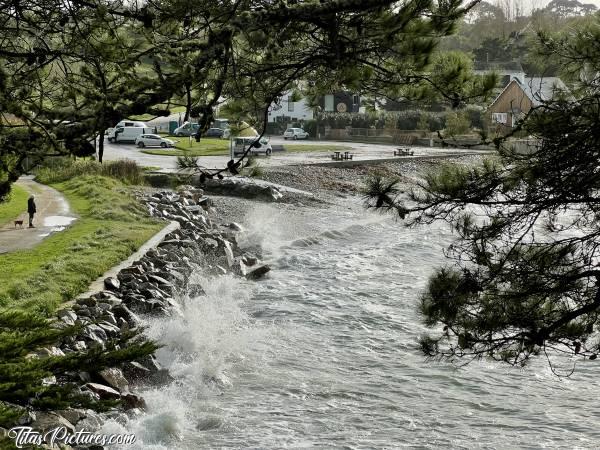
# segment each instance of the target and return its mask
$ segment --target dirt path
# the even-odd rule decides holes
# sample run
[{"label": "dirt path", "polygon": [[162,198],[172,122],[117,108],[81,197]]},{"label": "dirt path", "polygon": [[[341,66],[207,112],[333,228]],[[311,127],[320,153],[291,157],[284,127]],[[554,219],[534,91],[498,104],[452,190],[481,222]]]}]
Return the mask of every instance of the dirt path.
[{"label": "dirt path", "polygon": [[0,228],[0,254],[34,247],[50,234],[64,230],[69,224],[76,220],[76,216],[70,212],[69,206],[64,196],[54,189],[33,181],[33,177],[28,176],[19,178],[16,184],[22,187],[35,197],[37,212],[34,218],[34,228],[28,228],[27,204],[23,204],[23,211],[16,220],[23,220],[23,228],[16,226],[13,221]]}]

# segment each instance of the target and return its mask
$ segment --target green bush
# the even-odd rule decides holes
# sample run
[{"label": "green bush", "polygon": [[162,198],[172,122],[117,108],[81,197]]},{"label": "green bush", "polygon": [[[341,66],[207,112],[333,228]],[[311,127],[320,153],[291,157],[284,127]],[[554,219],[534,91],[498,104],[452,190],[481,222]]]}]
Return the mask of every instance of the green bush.
[{"label": "green bush", "polygon": [[110,177],[131,185],[143,184],[143,169],[134,161],[126,159],[106,162],[102,164],[93,160],[74,160],[67,158],[57,158],[48,160],[40,167],[36,171],[36,178],[40,183],[48,184],[61,182],[69,180],[78,176],[89,175],[98,175]]},{"label": "green bush", "polygon": [[478,129],[484,129],[484,113],[481,109],[469,108],[466,112],[469,118],[471,128]]},{"label": "green bush", "polygon": [[135,161],[126,159],[107,162],[102,164],[102,169],[100,174],[106,176],[119,180],[127,184],[135,185],[142,184],[143,178],[143,170]]},{"label": "green bush", "polygon": [[465,134],[470,131],[471,123],[468,112],[451,112],[447,114],[446,121],[446,133],[450,135],[458,135]]},{"label": "green bush", "polygon": [[317,136],[317,121],[315,120],[306,120],[304,124],[304,131],[308,132],[310,137],[314,137],[313,138]]},{"label": "green bush", "polygon": [[418,124],[420,120],[420,112],[414,111],[399,114],[396,123],[396,128],[400,130],[415,130],[418,128]]},{"label": "green bush", "polygon": [[430,116],[429,119],[429,130],[433,132],[436,132],[444,129],[446,125],[446,120],[445,116]]}]

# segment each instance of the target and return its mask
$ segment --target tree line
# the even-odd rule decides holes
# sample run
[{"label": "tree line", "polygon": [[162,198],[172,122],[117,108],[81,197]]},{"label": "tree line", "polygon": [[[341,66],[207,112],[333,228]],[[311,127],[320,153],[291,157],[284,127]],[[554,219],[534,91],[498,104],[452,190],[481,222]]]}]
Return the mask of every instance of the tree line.
[{"label": "tree line", "polygon": [[[0,5],[0,137],[2,152],[0,159],[0,200],[8,194],[11,185],[26,168],[51,155],[90,155],[97,152],[100,162],[103,157],[103,139],[98,140],[98,150],[94,149],[93,140],[124,118],[144,114],[155,116],[168,115],[173,105],[185,105],[185,117],[199,117],[202,130],[209,126],[216,108],[224,99],[239,102],[246,111],[264,111],[271,103],[280,101],[281,94],[301,80],[310,83],[309,96],[341,88],[361,90],[395,98],[425,90],[459,101],[473,90],[486,90],[492,81],[448,88],[460,67],[437,71],[432,76],[431,58],[441,38],[453,32],[455,23],[478,2],[464,3],[459,0],[430,1],[352,0],[304,1],[293,0],[227,1],[202,0],[197,2],[156,0],[142,4],[136,2],[96,0],[1,0]],[[225,170],[234,171],[240,162],[233,161]],[[207,172],[206,176],[216,176],[222,172]],[[264,117],[254,117],[257,123],[264,122]]]}]

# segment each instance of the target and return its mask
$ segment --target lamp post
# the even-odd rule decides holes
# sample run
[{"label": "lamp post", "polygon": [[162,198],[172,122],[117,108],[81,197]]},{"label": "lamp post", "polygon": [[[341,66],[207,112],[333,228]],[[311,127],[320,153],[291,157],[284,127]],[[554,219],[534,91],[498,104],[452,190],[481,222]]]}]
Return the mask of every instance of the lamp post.
[{"label": "lamp post", "polygon": [[320,116],[321,108],[320,106],[316,106],[314,109],[316,118],[316,136],[319,141],[321,138],[319,126],[319,120]]}]

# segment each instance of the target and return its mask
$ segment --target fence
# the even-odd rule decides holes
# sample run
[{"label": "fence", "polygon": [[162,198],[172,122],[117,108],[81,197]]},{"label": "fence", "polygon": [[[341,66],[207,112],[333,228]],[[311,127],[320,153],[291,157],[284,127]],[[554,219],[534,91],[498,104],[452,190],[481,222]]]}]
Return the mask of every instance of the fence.
[{"label": "fence", "polygon": [[353,128],[347,127],[343,129],[336,129],[325,127],[325,136],[327,139],[340,140],[353,140],[374,142],[407,145],[412,145],[419,138],[428,135],[430,132],[415,130],[381,129],[367,128]]},{"label": "fence", "polygon": [[411,130],[389,129],[360,128],[359,128],[350,128],[350,136],[355,137],[380,137],[395,138],[401,136],[411,135],[420,137],[429,134],[429,130]]}]

